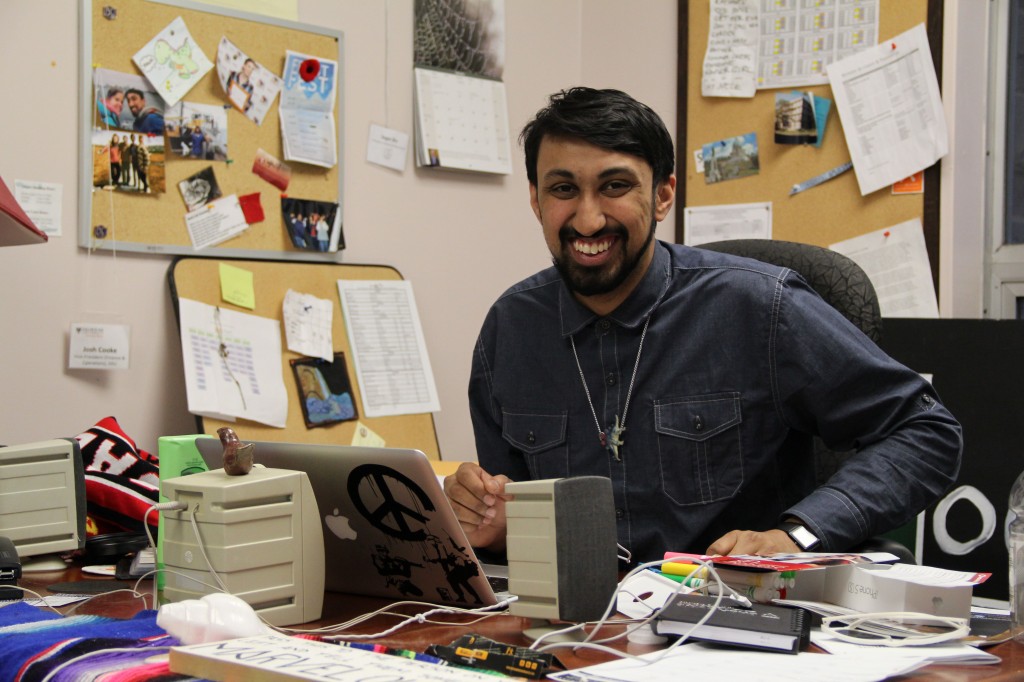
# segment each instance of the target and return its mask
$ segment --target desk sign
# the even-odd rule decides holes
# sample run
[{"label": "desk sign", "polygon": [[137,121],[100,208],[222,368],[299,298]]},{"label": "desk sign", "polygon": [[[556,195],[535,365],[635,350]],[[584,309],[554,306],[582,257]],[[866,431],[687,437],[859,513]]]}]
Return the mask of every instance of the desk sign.
[{"label": "desk sign", "polygon": [[127,325],[78,322],[71,324],[70,331],[69,356],[68,365],[69,369],[128,369],[130,356],[130,327]]}]

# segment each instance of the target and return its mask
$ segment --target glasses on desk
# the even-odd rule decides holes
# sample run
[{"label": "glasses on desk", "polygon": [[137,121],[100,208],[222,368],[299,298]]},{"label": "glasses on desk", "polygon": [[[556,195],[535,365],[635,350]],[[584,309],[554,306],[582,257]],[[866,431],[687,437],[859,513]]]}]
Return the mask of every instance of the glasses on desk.
[{"label": "glasses on desk", "polygon": [[842,641],[864,645],[893,647],[922,646],[947,642],[961,639],[969,635],[969,620],[964,618],[946,617],[910,612],[880,612],[876,613],[850,614],[823,617],[821,627],[822,631]]}]

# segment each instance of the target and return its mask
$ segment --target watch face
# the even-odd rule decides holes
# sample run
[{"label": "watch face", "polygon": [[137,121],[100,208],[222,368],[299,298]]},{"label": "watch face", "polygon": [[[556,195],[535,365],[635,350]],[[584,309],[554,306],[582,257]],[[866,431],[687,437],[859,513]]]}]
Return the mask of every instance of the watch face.
[{"label": "watch face", "polygon": [[801,525],[794,525],[789,528],[788,533],[793,540],[804,550],[810,549],[817,545],[819,541],[817,537],[812,534],[808,529]]}]

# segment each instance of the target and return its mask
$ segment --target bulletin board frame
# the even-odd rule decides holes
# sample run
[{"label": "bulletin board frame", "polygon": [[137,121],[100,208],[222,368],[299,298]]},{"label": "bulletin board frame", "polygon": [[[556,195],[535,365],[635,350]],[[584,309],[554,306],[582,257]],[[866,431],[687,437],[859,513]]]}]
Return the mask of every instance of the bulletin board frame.
[{"label": "bulletin board frame", "polygon": [[[305,357],[288,349],[282,324],[282,346],[281,371],[288,397],[288,411],[285,429],[242,419],[232,422],[204,416],[195,416],[198,432],[216,436],[218,427],[232,427],[242,440],[349,445],[361,424],[383,439],[386,447],[421,449],[431,461],[441,459],[432,412],[380,417],[366,417],[337,285],[338,280],[364,280],[391,281],[404,279],[399,271],[388,265],[308,263],[283,260],[216,258],[179,256],[174,259],[168,270],[168,284],[176,318],[180,330],[179,300],[183,298],[214,306],[281,321],[284,296],[291,289],[333,302],[332,327],[333,351],[344,354],[348,377],[356,407],[357,419],[310,428],[305,425],[299,388],[290,361]],[[255,309],[242,308],[222,301],[219,272],[221,262],[252,273]]]},{"label": "bulletin board frame", "polygon": [[[80,7],[80,43],[79,246],[84,249],[217,257],[260,258],[323,262],[341,262],[344,242],[343,160],[344,156],[344,35],[340,31],[183,0],[82,0]],[[177,17],[181,17],[197,44],[214,65],[181,100],[225,109],[227,125],[227,152],[223,160],[175,159],[165,134],[159,158],[154,152],[149,174],[155,179],[157,159],[163,162],[163,192],[142,195],[125,191],[110,179],[101,188],[102,154],[98,140],[114,129],[98,126],[94,69],[101,68],[141,78],[132,56]],[[246,55],[279,76],[283,70],[286,49],[337,62],[334,108],[337,162],[331,169],[284,159],[277,95],[259,126],[231,105],[219,82],[216,66],[217,48],[223,35]],[[219,244],[195,248],[184,219],[187,209],[178,182],[211,167],[223,196],[259,193],[264,220],[251,223],[243,232]],[[281,197],[337,204],[342,239],[336,252],[296,247],[284,223]],[[258,148],[290,166],[292,176],[284,191],[251,172]]]},{"label": "bulletin board frame", "polygon": [[[701,73],[707,41],[711,0],[678,0],[677,157],[676,242],[684,243],[684,207],[772,201],[773,238],[824,246],[916,218],[921,218],[934,285],[938,291],[940,170],[939,162],[924,170],[924,190],[923,194],[894,195],[886,188],[862,197],[852,170],[800,194],[789,196],[790,188],[851,160],[837,112],[831,110],[822,146],[774,144],[773,98],[781,89],[758,90],[752,99],[704,98],[701,94]],[[756,131],[760,149],[760,171],[757,176],[709,184],[696,171],[694,154],[703,144]],[[942,76],[943,0],[879,0],[879,40],[884,40],[924,22],[930,49],[940,86]],[[829,85],[798,88],[833,100]]]}]

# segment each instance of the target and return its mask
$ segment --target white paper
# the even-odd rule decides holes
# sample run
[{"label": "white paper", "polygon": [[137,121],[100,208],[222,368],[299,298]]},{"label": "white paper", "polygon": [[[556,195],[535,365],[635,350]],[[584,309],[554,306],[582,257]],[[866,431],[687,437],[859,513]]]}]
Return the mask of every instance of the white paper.
[{"label": "white paper", "polygon": [[129,325],[83,322],[73,322],[70,328],[68,368],[73,369],[128,369],[130,362],[130,329]]},{"label": "white paper", "polygon": [[220,243],[246,230],[248,226],[237,195],[230,195],[210,202],[199,208],[185,214],[184,218],[194,247],[199,249]]},{"label": "white paper", "polygon": [[374,124],[371,124],[367,149],[367,161],[373,163],[399,171],[403,171],[405,167],[409,137],[406,133]]},{"label": "white paper", "polygon": [[829,655],[807,652],[791,655],[774,652],[746,651],[734,648],[708,646],[702,643],[689,643],[662,657],[663,651],[639,656],[641,660],[623,659],[549,675],[550,679],[574,682],[677,682],[681,679],[725,679],[749,682],[816,682],[877,682],[899,674],[905,674],[926,664],[928,660],[924,654],[895,657],[880,655],[863,646],[855,655]]},{"label": "white paper", "polygon": [[180,330],[189,411],[194,414],[219,418],[242,418],[280,428],[285,428],[288,408],[287,395],[282,377],[281,324],[276,320],[239,312],[182,298],[179,302]]},{"label": "white paper", "polygon": [[916,218],[891,227],[879,230],[830,245],[831,249],[849,257],[863,269],[872,283],[878,297],[882,317],[901,317],[930,318],[938,316],[938,306],[920,219]]},{"label": "white paper", "polygon": [[878,34],[879,0],[845,0],[841,2],[764,2],[761,9],[759,45],[758,88],[806,87],[828,83],[826,73],[830,63],[876,44]]},{"label": "white paper", "polygon": [[684,209],[684,244],[691,246],[717,241],[732,239],[770,239],[772,235],[772,204],[768,201],[754,203],[688,207]]},{"label": "white paper", "polygon": [[894,647],[874,647],[840,640],[832,635],[816,629],[811,632],[811,642],[831,654],[855,657],[866,654],[875,657],[884,657],[894,659],[918,659],[925,655],[929,663],[939,663],[963,665],[998,664],[1003,660],[998,656],[981,650],[966,643],[954,642],[935,644],[924,646]]},{"label": "white paper", "polygon": [[338,287],[366,417],[374,417],[431,412],[440,410],[438,396],[411,285],[409,281],[370,281],[338,280]]},{"label": "white paper", "polygon": [[416,151],[416,164],[422,166],[504,174],[511,174],[511,151],[506,90],[503,82],[485,78],[415,67]]},{"label": "white paper", "polygon": [[198,83],[201,78],[214,66],[192,37],[181,17],[177,17],[133,56],[133,60],[157,92],[165,101],[167,105],[173,105]]},{"label": "white paper", "polygon": [[283,312],[288,350],[309,356],[321,358],[328,362],[333,362],[334,358],[332,334],[333,302],[289,289],[286,293],[283,304]]},{"label": "white paper", "polygon": [[919,24],[908,31],[869,49],[834,63],[827,70],[861,193],[865,195],[901,180],[932,165],[948,152],[948,134],[935,71],[924,25]]},{"label": "white paper", "polygon": [[283,82],[279,76],[261,64],[251,59],[228,39],[222,36],[217,50],[217,72],[220,85],[231,103],[248,118],[260,126],[281,89]]},{"label": "white paper", "polygon": [[[285,160],[297,161],[330,168],[337,164],[337,147],[334,112],[338,66],[336,61],[287,51],[279,111]],[[300,74],[302,64],[313,59],[319,64],[319,75],[310,81],[303,80]]]},{"label": "white paper", "polygon": [[14,195],[17,202],[37,227],[47,235],[57,237],[61,236],[62,200],[62,184],[58,183],[37,182],[14,179]]},{"label": "white paper", "polygon": [[703,97],[753,97],[756,90],[759,0],[711,0],[707,49],[703,61],[701,87]]}]

